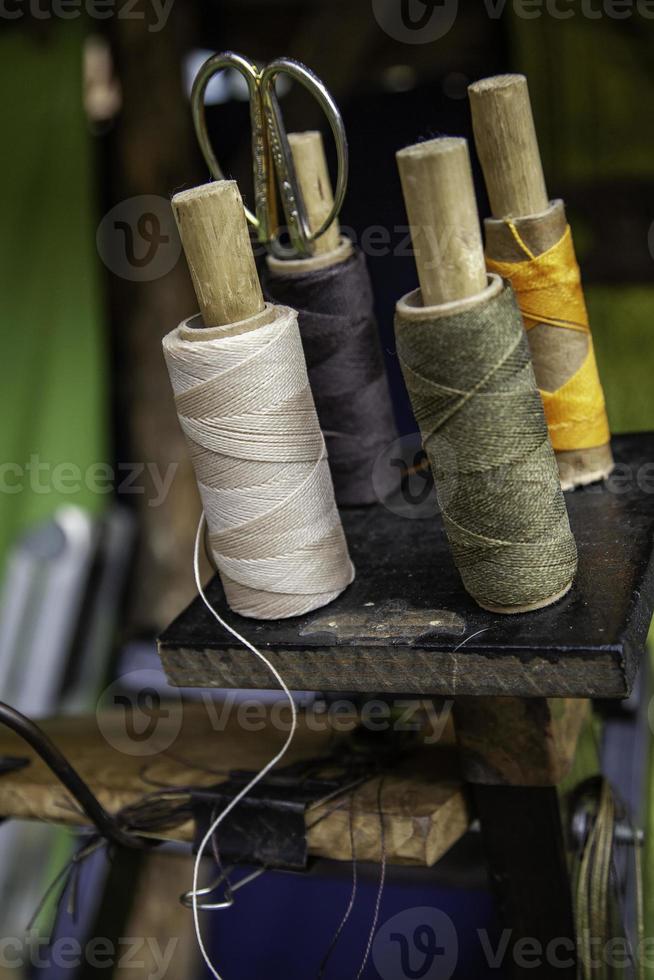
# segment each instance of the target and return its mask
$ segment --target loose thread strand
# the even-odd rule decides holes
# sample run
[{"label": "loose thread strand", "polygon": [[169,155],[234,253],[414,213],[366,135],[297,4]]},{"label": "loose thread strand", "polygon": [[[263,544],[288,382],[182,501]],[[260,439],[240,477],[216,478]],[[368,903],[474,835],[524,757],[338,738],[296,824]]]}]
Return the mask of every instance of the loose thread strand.
[{"label": "loose thread strand", "polygon": [[380,876],[371,926],[363,959],[355,980],[360,980],[367,964],[372,947],[379,918],[385,883],[387,859],[384,815],[382,807],[382,792],[385,778],[382,774],[379,781],[377,793],[377,804],[380,827],[380,866]]},{"label": "loose thread strand", "polygon": [[199,846],[194,865],[191,897],[193,917],[197,943],[205,963],[215,980],[224,980],[213,964],[204,943],[199,918],[198,897],[199,872],[205,851],[217,829],[227,816],[260,781],[283,759],[291,745],[297,730],[297,709],[292,694],[280,673],[268,659],[249,641],[219,615],[206,596],[202,582],[200,568],[200,551],[205,519],[202,513],[196,534],[194,550],[194,575],[198,594],[209,611],[219,624],[223,628],[261,660],[281,687],[288,700],[291,711],[291,726],[288,736],[280,750],[243,789],[239,791],[211,824]]},{"label": "loose thread strand", "polygon": [[355,904],[358,886],[358,879],[356,849],[354,830],[354,793],[350,797],[349,818],[349,833],[352,863],[352,885],[347,907],[319,967],[317,980],[323,980],[326,969],[343,931],[349,920]]}]

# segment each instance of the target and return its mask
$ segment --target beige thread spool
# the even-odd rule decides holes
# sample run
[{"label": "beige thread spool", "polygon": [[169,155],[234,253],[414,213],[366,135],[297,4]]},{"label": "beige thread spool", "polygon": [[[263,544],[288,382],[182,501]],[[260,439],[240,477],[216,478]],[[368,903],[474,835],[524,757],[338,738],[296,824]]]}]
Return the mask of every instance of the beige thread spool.
[{"label": "beige thread spool", "polygon": [[[244,459],[252,482],[273,480],[272,514],[277,515],[281,505],[287,517],[297,509],[297,498],[306,501],[299,523],[287,529],[293,543],[291,553],[265,555],[256,570],[257,580],[266,579],[268,565],[281,562],[281,571],[274,567],[270,589],[230,579],[224,568],[248,566],[249,556],[243,556],[249,534],[255,551],[260,550],[262,539],[277,541],[279,534],[275,527],[262,527],[260,535],[253,532],[267,515],[263,512],[240,523],[212,527],[204,490],[205,511],[212,540],[230,540],[231,552],[227,555],[213,550],[230,606],[239,613],[260,618],[275,618],[301,614],[329,602],[351,582],[354,574],[334,500],[325,450],[308,384],[296,316],[290,309],[265,304],[258,278],[240,193],[234,181],[217,181],[176,195],[172,204],[199,303],[202,322],[187,321],[164,339],[164,350],[178,401],[193,406],[186,429],[202,493],[199,459],[207,456],[206,444],[195,445],[189,433],[202,417],[194,384],[188,391],[177,367],[185,342],[200,349],[201,342],[243,337],[252,331],[265,331],[266,344],[272,336],[284,351],[292,351],[288,361],[272,358],[266,372],[279,378],[285,397],[295,397],[304,421],[302,434],[285,436],[301,448],[276,464],[271,456],[239,457],[226,463],[241,466]],[[235,391],[243,406],[238,412],[250,413],[246,391]],[[285,577],[298,584],[297,591],[283,592]],[[218,493],[230,495],[233,508],[234,487],[220,485]],[[278,479],[291,488],[286,497],[280,497]],[[298,478],[292,466],[294,459],[301,462]],[[213,398],[220,404],[222,382]],[[196,387],[211,389],[211,378]],[[279,477],[268,472],[277,465],[281,468]],[[283,422],[272,417],[273,430]],[[235,439],[247,439],[247,435],[236,432]],[[313,498],[306,488],[316,488]],[[322,585],[312,590],[313,581]],[[274,430],[276,445],[280,435]],[[280,344],[277,331],[284,335]],[[302,446],[309,446],[303,456]]]},{"label": "beige thread spool", "polygon": [[[448,316],[487,302],[502,291],[497,276],[489,280],[486,271],[481,231],[474,190],[468,147],[466,139],[445,137],[410,146],[397,153],[397,160],[412,237],[420,287],[414,306],[406,296],[397,304],[404,317],[416,321]],[[571,580],[562,590],[539,601],[509,607],[479,603],[490,611],[501,613],[516,613],[527,612],[549,606],[564,596],[573,584]]]},{"label": "beige thread spool", "polygon": [[[505,219],[512,219],[522,239],[534,255],[540,255],[559,242],[567,226],[564,204],[561,200],[550,201],[547,192],[526,78],[522,75],[502,75],[479,81],[470,86],[469,91],[476,147],[482,165],[493,217],[485,221],[488,256],[498,261],[518,262],[525,258],[505,223]],[[541,323],[529,329],[528,335],[537,383],[545,391],[554,392],[575,374],[585,361],[590,343],[589,335],[576,331],[564,330]],[[568,489],[607,477],[614,467],[610,444],[585,449],[557,451],[557,460],[563,488]]]}]

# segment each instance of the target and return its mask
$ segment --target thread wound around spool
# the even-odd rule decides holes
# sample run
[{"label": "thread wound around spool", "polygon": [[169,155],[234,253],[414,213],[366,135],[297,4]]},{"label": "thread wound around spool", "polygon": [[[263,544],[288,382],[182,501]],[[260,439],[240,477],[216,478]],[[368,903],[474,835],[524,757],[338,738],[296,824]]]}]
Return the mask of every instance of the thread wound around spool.
[{"label": "thread wound around spool", "polygon": [[336,505],[325,447],[309,386],[295,311],[285,307],[269,307],[271,320],[239,334],[234,324],[211,328],[209,339],[185,340],[195,321],[186,321],[163,339],[164,354],[171,379],[180,423],[185,433],[207,519],[210,547],[231,609],[242,615],[267,620],[305,614],[330,602],[353,580],[354,572]]},{"label": "thread wound around spool", "polygon": [[486,219],[487,268],[509,280],[514,288],[527,330],[536,380],[542,396],[551,439],[556,453],[562,486],[567,489],[608,477],[613,468],[609,427],[578,266],[563,202],[555,199],[543,213],[511,219]]},{"label": "thread wound around spool", "polygon": [[326,440],[337,502],[342,506],[368,505],[383,499],[396,489],[399,481],[392,468],[382,469],[373,482],[373,470],[380,456],[398,438],[396,430],[374,312],[372,291],[364,254],[357,250],[343,263],[299,274],[283,275],[280,262],[272,264],[262,280],[266,297],[299,310],[299,326],[312,390],[320,423]]},{"label": "thread wound around spool", "polygon": [[468,592],[483,606],[499,612],[517,612],[541,607],[561,597],[568,589],[576,571],[577,555],[533,370],[521,318],[511,287],[494,284],[477,302],[442,315],[440,308],[421,308],[419,290],[399,302],[396,315],[397,350],[414,411],[434,475],[442,517],[456,563]]}]

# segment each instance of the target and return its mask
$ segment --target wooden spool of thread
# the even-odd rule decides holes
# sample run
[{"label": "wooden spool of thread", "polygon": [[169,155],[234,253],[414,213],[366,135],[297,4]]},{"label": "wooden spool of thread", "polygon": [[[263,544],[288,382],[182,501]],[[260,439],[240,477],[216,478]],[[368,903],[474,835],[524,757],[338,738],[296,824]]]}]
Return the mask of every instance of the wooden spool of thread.
[{"label": "wooden spool of thread", "polygon": [[511,289],[496,276],[487,276],[467,144],[464,139],[440,138],[408,147],[396,154],[414,247],[420,289],[403,298],[397,305],[396,332],[398,355],[434,475],[445,528],[466,588],[482,607],[501,613],[527,612],[553,603],[569,590],[576,570],[576,552],[538,392],[535,383],[521,319]]},{"label": "wooden spool of thread", "polygon": [[[476,146],[483,170],[493,217],[486,221],[486,252],[490,267],[507,275],[517,262],[524,269],[530,255],[536,259],[564,242],[568,229],[563,201],[549,201],[545,182],[526,78],[521,75],[503,75],[475,82],[469,89]],[[537,383],[543,395],[548,422],[564,490],[609,476],[613,466],[606,413],[581,291],[577,286],[577,305],[583,307],[580,318],[586,329],[571,329],[525,317]],[[563,321],[572,318],[563,301],[549,301],[552,312]],[[582,369],[584,373],[580,402],[570,388]],[[567,383],[570,403],[560,402],[560,392]],[[568,267],[576,267],[570,240]],[[587,400],[589,389],[594,395],[592,403]],[[527,295],[525,302],[529,304],[533,299]]]},{"label": "wooden spool of thread", "polygon": [[[267,299],[298,309],[300,329],[318,415],[326,439],[337,501],[340,506],[368,505],[384,499],[398,487],[398,471],[382,463],[397,435],[373,307],[372,289],[364,256],[341,233],[337,218],[315,242],[315,253],[311,258],[283,260],[269,255],[263,281]],[[321,133],[312,131],[287,135],[312,234],[321,227],[333,206],[333,193]]]},{"label": "wooden spool of thread", "polygon": [[324,444],[309,387],[295,310],[265,303],[258,278],[240,193],[234,181],[217,181],[176,195],[172,204],[200,308],[200,316],[186,321],[164,339],[164,351],[175,395],[180,422],[186,435],[206,515],[211,551],[231,608],[239,614],[267,620],[299,615],[331,602],[352,580],[354,573],[335,503]]}]

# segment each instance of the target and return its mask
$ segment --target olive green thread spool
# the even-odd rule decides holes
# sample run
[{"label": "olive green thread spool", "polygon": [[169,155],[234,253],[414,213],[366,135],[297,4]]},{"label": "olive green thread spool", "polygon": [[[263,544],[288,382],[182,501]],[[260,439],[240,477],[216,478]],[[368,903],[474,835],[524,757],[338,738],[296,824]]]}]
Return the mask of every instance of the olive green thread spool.
[{"label": "olive green thread spool", "polygon": [[[401,299],[396,308],[396,335],[398,355],[428,457],[434,473],[445,530],[466,589],[483,608],[500,613],[526,612],[550,605],[568,592],[576,571],[577,556],[520,314],[511,289],[494,275],[487,279],[466,140],[436,139],[399,152],[398,161],[414,244],[421,288]],[[455,455],[456,474],[446,472],[440,461]],[[445,441],[452,452],[438,451]]]}]

